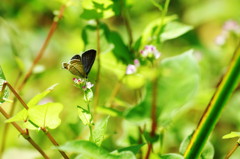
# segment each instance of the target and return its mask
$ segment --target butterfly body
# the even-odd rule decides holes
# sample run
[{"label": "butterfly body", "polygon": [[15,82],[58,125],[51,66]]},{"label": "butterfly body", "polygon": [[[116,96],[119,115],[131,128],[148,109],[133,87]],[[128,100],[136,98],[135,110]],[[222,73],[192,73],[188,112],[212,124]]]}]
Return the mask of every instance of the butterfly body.
[{"label": "butterfly body", "polygon": [[79,54],[74,55],[68,63],[63,63],[63,68],[68,70],[73,74],[82,78],[87,78],[88,74],[90,71],[93,64],[95,60],[96,54],[96,50],[91,49],[83,53],[82,56],[78,55]]}]

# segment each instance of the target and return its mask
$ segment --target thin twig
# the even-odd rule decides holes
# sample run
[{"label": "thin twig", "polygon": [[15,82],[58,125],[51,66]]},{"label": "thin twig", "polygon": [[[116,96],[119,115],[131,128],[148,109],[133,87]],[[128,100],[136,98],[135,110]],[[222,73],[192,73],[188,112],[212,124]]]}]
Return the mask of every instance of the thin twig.
[{"label": "thin twig", "polygon": [[[45,130],[47,129],[45,128],[40,129],[42,130],[53,144],[53,145],[58,146],[59,146],[59,145],[53,137],[49,132],[50,131]],[[65,159],[69,159],[67,155],[66,155],[64,151],[58,150],[62,155],[64,158]]]},{"label": "thin twig", "polygon": [[[7,85],[14,94],[17,99],[18,99],[27,111],[29,108],[27,105],[16,91],[7,81],[4,81],[3,86],[6,85]],[[59,145],[49,132],[42,128],[41,130],[45,132],[45,133],[52,143],[53,145],[57,146]],[[67,155],[62,151],[59,150],[59,151],[65,159],[68,159]],[[3,89],[2,91],[4,91]]]},{"label": "thin twig", "polygon": [[225,158],[225,159],[229,159],[231,156],[236,150],[236,149],[240,146],[238,142],[236,145],[235,143],[235,145],[228,153]]},{"label": "thin twig", "polygon": [[[30,68],[20,84],[18,88],[19,93],[23,88],[26,83],[30,77],[32,73],[34,68],[39,61],[43,55],[46,49],[53,34],[56,29],[58,22],[63,16],[64,11],[66,7],[65,3],[64,5],[61,6],[59,13],[57,17],[57,20],[54,20],[52,24],[46,39],[45,40],[41,48],[33,62]],[[16,97],[14,97],[13,101],[14,101],[11,106],[10,112],[10,116],[12,116],[14,112],[16,105]],[[5,124],[4,129],[3,127],[4,132],[3,134],[3,138],[6,139],[7,137],[8,131],[8,127],[9,123]],[[2,142],[2,150],[4,150],[5,144],[5,139],[4,142]]]},{"label": "thin twig", "polygon": [[125,24],[128,34],[129,40],[129,46],[130,50],[133,42],[133,38],[131,26],[129,20],[127,16],[128,16],[127,13],[124,12],[123,15],[123,17]]},{"label": "thin twig", "polygon": [[[151,131],[150,136],[153,137],[156,135],[157,125],[157,98],[158,82],[158,77],[157,77],[153,80],[152,85],[152,99],[151,114],[152,123],[151,127]],[[148,144],[148,149],[146,154],[145,159],[149,159],[151,151],[152,151],[153,144],[151,143]]]},{"label": "thin twig", "polygon": [[95,90],[94,105],[94,112],[96,112],[96,109],[99,102],[99,98],[100,84],[100,76],[101,66],[100,53],[101,49],[100,44],[100,25],[98,20],[96,20],[97,26],[96,32],[97,40],[97,58],[98,64],[97,62],[98,66],[97,70],[96,85]]},{"label": "thin twig", "polygon": [[[40,145],[37,145],[27,133],[16,123],[15,122],[11,122],[11,123],[20,133],[36,150],[40,152],[39,153],[46,159],[50,159],[49,158],[45,153],[39,146]],[[0,111],[5,118],[8,119],[11,117],[4,111],[4,108],[3,110],[1,106],[0,108]]]},{"label": "thin twig", "polygon": [[108,105],[111,107],[113,107],[113,103],[114,99],[119,91],[122,83],[123,78],[124,80],[125,75],[120,79],[119,79],[115,85],[111,94],[109,98]]},{"label": "thin twig", "polygon": [[34,68],[39,61],[43,55],[48,45],[50,40],[52,37],[54,32],[55,32],[59,19],[61,19],[63,15],[63,13],[66,7],[65,3],[64,5],[61,6],[59,13],[57,17],[57,20],[54,20],[52,24],[49,32],[46,39],[45,40],[42,46],[33,62],[30,68],[24,78],[20,85],[19,84],[18,90],[21,90],[25,84],[28,80],[32,73]]}]

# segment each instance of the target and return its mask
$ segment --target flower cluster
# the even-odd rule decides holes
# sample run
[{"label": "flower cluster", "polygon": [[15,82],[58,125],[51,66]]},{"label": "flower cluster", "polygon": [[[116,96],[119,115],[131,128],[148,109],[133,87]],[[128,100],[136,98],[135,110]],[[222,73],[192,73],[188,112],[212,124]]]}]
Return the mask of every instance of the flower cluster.
[{"label": "flower cluster", "polygon": [[85,90],[90,89],[95,85],[93,84],[92,83],[87,81],[84,79],[78,78],[80,79],[74,78],[73,79],[73,80],[75,84],[75,86],[77,86],[79,88],[83,89],[83,91],[87,91]]},{"label": "flower cluster", "polygon": [[161,55],[161,54],[157,49],[155,46],[151,45],[146,45],[144,49],[140,51],[141,56],[145,58],[149,58],[152,59],[153,58],[158,59]]},{"label": "flower cluster", "polygon": [[[140,57],[144,58],[143,59],[143,60],[147,59],[151,61],[152,61],[159,58],[161,55],[161,54],[157,49],[155,46],[151,45],[146,45],[143,50],[140,51]],[[126,71],[126,75],[128,75],[133,74],[137,72],[137,69],[140,65],[140,61],[137,59],[136,59],[132,62],[135,64],[129,64],[127,67]]]},{"label": "flower cluster", "polygon": [[222,32],[216,37],[215,42],[218,45],[224,45],[226,41],[226,40],[229,36],[230,32],[231,33],[238,35],[240,34],[240,26],[236,21],[232,20],[229,20],[224,23]]},{"label": "flower cluster", "polygon": [[136,73],[137,71],[137,67],[141,66],[140,65],[140,63],[138,59],[135,59],[134,62],[134,64],[130,64],[127,66],[126,73],[127,75]]}]

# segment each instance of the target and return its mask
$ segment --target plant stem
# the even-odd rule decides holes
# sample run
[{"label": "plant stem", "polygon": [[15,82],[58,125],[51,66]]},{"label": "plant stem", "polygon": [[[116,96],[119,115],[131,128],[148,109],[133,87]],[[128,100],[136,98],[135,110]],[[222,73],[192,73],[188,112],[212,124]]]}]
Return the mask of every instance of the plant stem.
[{"label": "plant stem", "polygon": [[[30,77],[32,73],[34,68],[39,61],[43,55],[46,49],[53,34],[56,29],[58,22],[62,17],[65,9],[66,7],[66,5],[62,5],[60,9],[59,13],[57,17],[58,20],[54,21],[53,22],[51,26],[50,30],[41,48],[33,62],[30,68],[27,73],[24,77],[22,82],[20,84],[18,88],[18,89],[20,92]],[[9,123],[7,123],[6,125],[5,123],[3,130],[4,130],[3,137],[5,139],[3,143],[2,141],[2,150],[4,150],[5,145],[5,141],[7,137],[8,131],[8,127]],[[15,101],[15,102],[12,103],[10,111],[10,116],[12,116],[14,112],[16,106],[16,98],[14,97],[13,101]]]},{"label": "plant stem", "polygon": [[125,9],[124,8],[123,14],[123,16],[122,14],[125,24],[129,39],[129,48],[131,49],[132,44],[133,42],[133,38],[131,26],[128,18],[128,12],[127,11],[129,10]]},{"label": "plant stem", "polygon": [[19,84],[18,90],[21,90],[25,84],[28,80],[32,73],[34,68],[36,65],[40,60],[43,55],[44,54],[47,47],[51,38],[52,38],[53,34],[55,31],[58,24],[58,21],[62,18],[64,10],[65,10],[66,6],[65,4],[61,6],[59,13],[57,17],[57,20],[54,20],[51,26],[47,36],[42,46],[33,62],[31,66],[20,85]]},{"label": "plant stem", "polygon": [[189,159],[198,158],[210,134],[213,130],[220,117],[221,114],[226,103],[234,91],[234,90],[238,83],[238,80],[240,76],[240,41],[235,51],[231,62],[227,71],[223,77],[213,96],[204,112],[194,133],[191,139],[186,151],[184,155],[185,159]]},{"label": "plant stem", "polygon": [[100,25],[98,20],[96,20],[97,26],[96,32],[97,42],[97,62],[98,60],[97,65],[97,72],[96,83],[95,92],[94,105],[93,103],[94,107],[94,112],[96,112],[96,108],[97,108],[99,102],[99,98],[100,84],[100,76],[101,66],[100,53],[101,49],[100,44]]},{"label": "plant stem", "polygon": [[[20,132],[20,134],[36,149],[45,159],[49,159],[49,158],[45,153],[39,146],[39,145],[36,144],[28,134],[28,133],[23,130],[17,123],[13,122],[10,123]],[[0,111],[5,118],[8,119],[10,118],[10,115],[7,114],[1,106],[0,107]]]},{"label": "plant stem", "polygon": [[113,103],[114,99],[116,96],[121,86],[122,82],[123,78],[124,80],[125,75],[120,79],[119,79],[115,85],[111,94],[109,98],[108,105],[111,107],[113,107]]},{"label": "plant stem", "polygon": [[229,159],[231,156],[236,150],[236,149],[240,146],[238,142],[236,145],[235,143],[235,145],[228,153],[225,158],[225,159]]},{"label": "plant stem", "polygon": [[[157,101],[158,81],[158,77],[156,77],[152,82],[152,99],[151,114],[151,118],[152,122],[150,136],[153,137],[156,135],[157,125]],[[148,159],[150,156],[151,150],[152,152],[153,144],[151,143],[152,142],[148,143],[148,149],[146,154],[145,159]]]},{"label": "plant stem", "polygon": [[[16,91],[7,81],[4,81],[3,85],[2,89],[3,88],[7,88],[5,87],[7,86],[8,86],[11,91],[12,91],[15,96],[20,102],[24,107],[27,111],[29,108],[27,105]],[[40,129],[45,132],[45,133],[53,144],[53,145],[57,146],[58,144],[56,141],[48,131],[45,130],[47,129]],[[59,150],[59,151],[65,159],[69,159],[68,158],[64,152]],[[4,91],[3,89],[2,91]],[[6,86],[5,86],[4,85],[6,85]]]},{"label": "plant stem", "polygon": [[[43,131],[52,143],[53,145],[58,146],[59,146],[59,145],[53,137],[46,128],[42,128],[41,130]],[[64,151],[58,150],[64,158],[65,159],[69,159],[67,155],[66,155]]]},{"label": "plant stem", "polygon": [[92,141],[93,141],[93,137],[92,128],[92,121],[94,121],[93,116],[91,112],[89,102],[87,104],[88,112],[89,112],[91,116],[91,120],[89,125],[88,125],[90,133],[90,135],[89,140]]}]

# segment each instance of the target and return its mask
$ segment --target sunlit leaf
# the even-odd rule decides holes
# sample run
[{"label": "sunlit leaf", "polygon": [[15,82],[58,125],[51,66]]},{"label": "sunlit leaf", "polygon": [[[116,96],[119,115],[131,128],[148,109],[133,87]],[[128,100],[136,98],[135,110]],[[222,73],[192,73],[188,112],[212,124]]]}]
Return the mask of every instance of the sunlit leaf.
[{"label": "sunlit leaf", "polygon": [[122,116],[122,112],[117,110],[113,108],[107,107],[102,107],[104,106],[100,107],[101,106],[97,107],[97,112],[104,114],[106,114],[114,117],[117,116]]},{"label": "sunlit leaf", "polygon": [[164,59],[161,63],[160,67],[161,67],[160,71],[161,75],[158,82],[158,100],[157,98],[159,110],[160,108],[162,112],[160,117],[163,119],[171,119],[177,112],[176,110],[180,108],[190,100],[196,94],[198,86],[199,80],[199,76],[198,65],[196,60],[192,54],[194,52],[191,50],[177,56]]},{"label": "sunlit leaf", "polygon": [[160,36],[162,42],[166,41],[167,40],[173,39],[178,37],[193,29],[193,27],[179,22],[174,21],[174,22],[167,23],[163,30],[162,34]]},{"label": "sunlit leaf", "polygon": [[58,147],[58,149],[68,152],[81,153],[85,158],[92,159],[136,159],[135,155],[132,152],[128,151],[124,151],[120,153],[116,154],[112,154],[106,150],[101,147],[100,147],[93,143],[88,141],[84,141],[78,140],[80,141],[70,141],[63,145]]},{"label": "sunlit leaf", "polygon": [[141,148],[141,147],[145,145],[146,144],[138,144],[140,145],[135,145],[123,148],[119,149],[118,152],[126,151],[130,151],[134,153],[135,154],[137,154]]},{"label": "sunlit leaf", "polygon": [[27,107],[31,107],[37,105],[39,102],[41,100],[55,88],[55,86],[59,85],[57,84],[55,84],[53,85],[41,93],[35,96],[29,101],[27,105],[29,106]]},{"label": "sunlit leaf", "polygon": [[232,132],[228,134],[227,134],[222,137],[224,139],[236,138],[237,136],[239,139],[240,135],[240,132]]},{"label": "sunlit leaf", "polygon": [[[63,105],[59,103],[46,103],[48,104],[39,105],[32,107],[28,110],[28,120],[29,120],[33,123],[40,127],[45,128],[55,129],[56,127],[60,125],[61,121],[61,120],[59,117],[59,115],[63,108]],[[31,129],[34,127],[27,125],[26,124],[27,128]]]},{"label": "sunlit leaf", "polygon": [[165,154],[160,156],[160,159],[184,159],[184,157],[182,155],[171,153],[167,154]]},{"label": "sunlit leaf", "polygon": [[100,146],[103,140],[104,140],[104,136],[106,132],[108,120],[109,118],[109,116],[99,122],[97,122],[94,128],[93,133],[93,140],[96,145]]},{"label": "sunlit leaf", "polygon": [[[157,18],[159,19],[156,19],[149,23],[147,26],[143,31],[141,38],[141,47],[143,47],[145,45],[149,44],[149,42],[151,42],[157,39],[157,36],[159,36],[157,32],[158,26],[159,28],[162,22],[162,19],[161,18]],[[171,21],[175,20],[177,18],[174,14],[174,16],[165,17],[164,21],[163,19],[163,23],[162,25],[164,25],[170,22]]]},{"label": "sunlit leaf", "polygon": [[25,109],[22,110],[15,115],[11,118],[5,121],[5,122],[9,123],[10,122],[23,121],[27,120],[28,114],[27,110]]},{"label": "sunlit leaf", "polygon": [[82,15],[81,13],[81,17],[88,20],[93,19],[101,19],[108,18],[114,15],[114,12],[112,8],[113,4],[114,3],[110,0],[100,1],[102,0],[86,0],[82,2],[83,10],[84,8]]},{"label": "sunlit leaf", "polygon": [[93,93],[91,89],[87,89],[84,93],[84,100],[87,101],[91,101],[93,97]]},{"label": "sunlit leaf", "polygon": [[113,52],[117,60],[119,60],[124,63],[128,64],[133,62],[133,54],[129,51],[128,47],[124,42],[122,38],[118,32],[112,31],[109,29],[107,25],[103,25],[103,23],[101,26],[104,31],[104,34],[109,43],[112,43],[114,45]]},{"label": "sunlit leaf", "polygon": [[78,113],[79,117],[85,126],[86,125],[92,125],[92,117],[89,111],[79,106],[77,106],[78,110]]},{"label": "sunlit leaf", "polygon": [[5,83],[6,78],[5,77],[2,69],[0,65],[0,96],[1,100],[0,98],[0,103],[1,105],[4,101],[5,103],[5,99],[8,98],[9,94],[8,88],[5,88],[4,92],[1,92],[4,81]]}]

